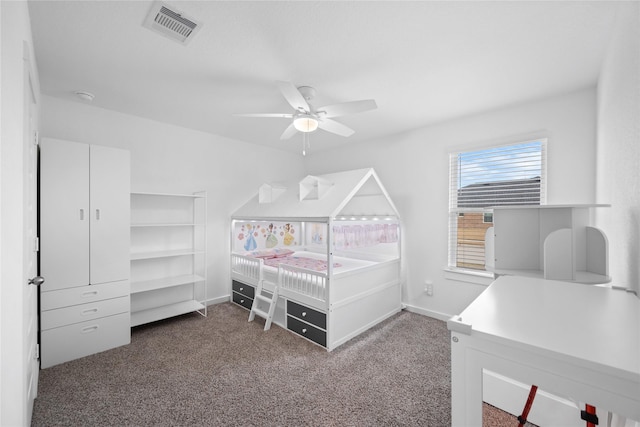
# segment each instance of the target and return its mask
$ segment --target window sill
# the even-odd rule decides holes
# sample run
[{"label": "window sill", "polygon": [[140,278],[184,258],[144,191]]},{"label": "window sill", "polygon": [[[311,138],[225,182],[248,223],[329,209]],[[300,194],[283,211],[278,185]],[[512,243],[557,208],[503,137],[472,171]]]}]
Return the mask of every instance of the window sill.
[{"label": "window sill", "polygon": [[483,271],[477,271],[461,269],[450,267],[444,267],[444,275],[445,279],[471,283],[486,286],[490,285],[495,279],[495,274],[491,272]]}]

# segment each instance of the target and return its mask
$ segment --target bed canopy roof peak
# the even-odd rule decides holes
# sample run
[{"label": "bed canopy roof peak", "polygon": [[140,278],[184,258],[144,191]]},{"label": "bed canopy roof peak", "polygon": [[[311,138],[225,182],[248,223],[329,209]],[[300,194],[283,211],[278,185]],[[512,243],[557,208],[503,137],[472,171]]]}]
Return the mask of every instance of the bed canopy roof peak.
[{"label": "bed canopy roof peak", "polygon": [[271,184],[265,183],[260,187],[258,195],[258,202],[262,204],[263,203],[272,203],[286,191],[286,187],[276,184]]},{"label": "bed canopy roof peak", "polygon": [[318,176],[308,175],[299,182],[299,200],[315,200],[323,198],[332,187],[334,183]]},{"label": "bed canopy roof peak", "polygon": [[239,219],[251,219],[255,220],[285,218],[324,218],[329,219],[348,216],[375,216],[398,217],[398,213],[396,208],[373,168],[367,168],[320,175],[308,175],[297,182],[282,184],[263,184],[260,188],[259,193],[233,213],[232,218]]}]

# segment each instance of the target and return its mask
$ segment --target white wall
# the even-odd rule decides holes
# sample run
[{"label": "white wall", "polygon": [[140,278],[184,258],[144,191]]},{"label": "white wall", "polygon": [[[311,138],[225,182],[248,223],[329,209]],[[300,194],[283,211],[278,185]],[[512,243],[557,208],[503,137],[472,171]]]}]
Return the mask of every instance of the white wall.
[{"label": "white wall", "polygon": [[597,201],[612,204],[611,209],[599,212],[596,218],[596,225],[606,233],[609,239],[610,258],[610,274],[615,284],[635,288],[640,296],[640,2],[628,2],[619,9],[616,23],[598,83],[597,140]]},{"label": "white wall", "polygon": [[[25,109],[23,96],[24,84],[24,59],[23,42],[27,42],[30,51],[29,56],[33,60],[31,29],[26,2],[4,2],[0,3],[0,38],[1,42],[0,71],[0,207],[0,391],[0,426],[30,425],[31,410],[26,401],[27,388],[26,369],[24,313],[25,299],[23,293],[24,285],[24,240],[23,236],[24,218],[23,210],[24,154]],[[37,86],[37,71],[33,62],[34,82]]]},{"label": "white wall", "polygon": [[[515,142],[543,136],[548,137],[548,203],[595,203],[595,185],[596,95],[595,88],[587,88],[576,92],[450,121],[378,140],[345,146],[338,150],[314,153],[305,158],[307,173],[323,173],[365,167],[374,167],[399,210],[404,226],[404,266],[406,283],[403,300],[416,311],[444,319],[460,312],[485,288],[481,285],[445,278],[444,268],[447,264],[448,210],[448,153],[454,149],[481,146],[485,144]],[[434,296],[427,296],[424,290],[424,280],[434,281]]]},{"label": "white wall", "polygon": [[210,301],[219,302],[221,298],[229,295],[230,281],[229,276],[230,215],[241,205],[256,194],[260,185],[266,182],[279,182],[303,176],[303,165],[300,155],[283,152],[180,127],[90,106],[80,103],[43,95],[41,129],[42,136],[100,145],[119,147],[131,150],[131,191],[175,193],[188,193],[206,189],[208,198],[207,244],[208,248],[208,297]]}]

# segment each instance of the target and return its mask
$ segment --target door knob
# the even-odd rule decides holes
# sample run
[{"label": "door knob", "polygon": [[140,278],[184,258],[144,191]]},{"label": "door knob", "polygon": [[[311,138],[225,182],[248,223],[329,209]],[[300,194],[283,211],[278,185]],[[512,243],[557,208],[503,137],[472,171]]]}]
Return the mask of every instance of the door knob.
[{"label": "door knob", "polygon": [[36,276],[31,279],[29,279],[28,284],[38,286],[39,286],[46,281],[45,280],[43,277],[39,276]]}]

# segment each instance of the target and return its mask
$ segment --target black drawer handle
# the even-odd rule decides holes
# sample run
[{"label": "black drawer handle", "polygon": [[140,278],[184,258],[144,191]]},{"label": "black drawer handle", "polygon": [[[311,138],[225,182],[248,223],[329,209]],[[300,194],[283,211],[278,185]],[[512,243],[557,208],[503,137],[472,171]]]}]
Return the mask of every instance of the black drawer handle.
[{"label": "black drawer handle", "polygon": [[240,287],[239,290],[242,291],[245,289],[242,287]]},{"label": "black drawer handle", "polygon": [[303,328],[302,331],[303,334],[306,334],[307,330],[306,328]]},{"label": "black drawer handle", "polygon": [[243,299],[239,301],[241,302],[239,303],[243,303],[246,301]]},{"label": "black drawer handle", "polygon": [[302,317],[304,317],[308,314],[306,312],[302,312]]}]

